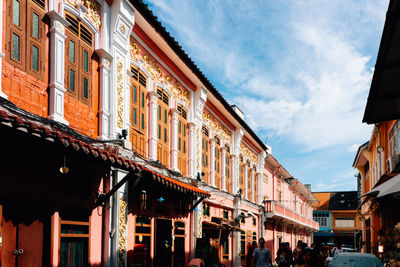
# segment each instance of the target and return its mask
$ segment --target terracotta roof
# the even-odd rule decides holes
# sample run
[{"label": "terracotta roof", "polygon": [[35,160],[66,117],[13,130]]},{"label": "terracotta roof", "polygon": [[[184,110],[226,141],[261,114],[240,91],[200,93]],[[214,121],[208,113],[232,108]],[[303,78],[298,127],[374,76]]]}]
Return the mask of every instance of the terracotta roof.
[{"label": "terracotta roof", "polygon": [[188,67],[199,79],[212,94],[222,103],[224,107],[243,127],[255,140],[261,147],[262,149],[266,150],[267,148],[265,144],[259,138],[247,124],[233,109],[231,106],[214,86],[202,72],[188,55],[183,49],[182,47],[170,34],[158,19],[148,7],[148,5],[144,4],[142,0],[129,0],[131,4],[135,7],[150,25],[161,35],[171,48],[177,55]]},{"label": "terracotta roof", "polygon": [[7,100],[0,98],[0,127],[11,127],[50,142],[60,142],[66,149],[70,149],[78,153],[82,153],[89,157],[99,160],[114,167],[120,168],[129,171],[140,171],[144,170],[152,173],[154,180],[169,188],[180,192],[189,193],[202,197],[210,197],[209,193],[196,187],[169,177],[164,176],[154,171],[145,168],[139,163],[116,154],[89,143],[90,139],[94,142],[98,141],[79,134],[69,127],[59,123],[27,112],[17,107]]}]

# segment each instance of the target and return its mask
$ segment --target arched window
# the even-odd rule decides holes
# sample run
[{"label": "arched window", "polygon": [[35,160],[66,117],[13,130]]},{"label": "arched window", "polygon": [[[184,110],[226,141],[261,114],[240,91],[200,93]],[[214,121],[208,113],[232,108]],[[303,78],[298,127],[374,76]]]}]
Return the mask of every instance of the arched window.
[{"label": "arched window", "polygon": [[214,162],[215,180],[215,185],[217,188],[221,188],[221,176],[220,163],[221,159],[220,152],[220,139],[217,137],[215,137],[215,143],[214,158]]},{"label": "arched window", "polygon": [[178,168],[182,174],[186,176],[187,174],[187,154],[188,156],[187,149],[187,113],[185,109],[180,105],[179,104],[177,108],[178,114]]},{"label": "arched window", "polygon": [[204,174],[203,178],[206,183],[208,184],[209,182],[209,161],[208,163],[209,155],[209,131],[204,125],[202,128],[202,171]]},{"label": "arched window", "polygon": [[5,46],[7,62],[32,75],[41,80],[45,79],[46,53],[46,24],[42,21],[46,13],[46,0],[7,0],[6,3],[6,39]]},{"label": "arched window", "polygon": [[73,15],[67,12],[66,13],[66,19],[70,24],[67,28],[65,33],[66,37],[65,44],[65,85],[69,94],[80,101],[86,104],[90,104],[93,92],[92,91],[92,57],[94,50],[94,35],[88,28]]},{"label": "arched window", "polygon": [[147,80],[145,76],[135,67],[131,67],[132,76],[131,79],[131,97],[130,101],[131,109],[131,130],[130,128],[132,146],[133,150],[142,156],[146,158],[147,123],[147,99],[146,95],[147,93],[146,86]]},{"label": "arched window", "polygon": [[230,149],[228,145],[225,145],[226,152],[225,157],[225,178],[226,188],[227,192],[232,193],[232,184],[230,162]]},{"label": "arched window", "polygon": [[158,139],[157,148],[157,158],[164,166],[169,167],[169,150],[170,146],[169,137],[169,97],[167,93],[160,89],[157,89],[158,97],[157,121],[157,135]]}]

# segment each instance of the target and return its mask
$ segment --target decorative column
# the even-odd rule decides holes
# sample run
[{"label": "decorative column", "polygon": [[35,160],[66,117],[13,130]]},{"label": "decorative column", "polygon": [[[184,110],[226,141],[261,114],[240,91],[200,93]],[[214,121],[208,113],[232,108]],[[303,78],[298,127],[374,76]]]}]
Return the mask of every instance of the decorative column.
[{"label": "decorative column", "polygon": [[204,88],[198,88],[194,93],[194,113],[193,120],[195,127],[195,140],[194,152],[195,156],[193,157],[195,160],[195,165],[193,169],[194,170],[193,174],[196,178],[198,173],[201,173],[202,169],[201,155],[202,151],[202,141],[201,143],[202,135],[202,117],[203,111],[207,98],[207,90]]},{"label": "decorative column", "polygon": [[232,154],[231,154],[230,158],[231,162],[231,170],[232,188],[232,194],[236,195],[238,192],[238,166],[239,168],[238,163],[236,155]]},{"label": "decorative column", "polygon": [[243,129],[239,128],[234,132],[233,138],[232,157],[233,155],[232,159],[232,172],[233,190],[232,194],[236,194],[238,193],[239,185],[239,163],[238,159],[240,152],[240,144],[244,133]]},{"label": "decorative column", "polygon": [[69,24],[63,17],[54,10],[50,10],[47,14],[50,20],[50,59],[49,65],[50,63],[49,96],[49,114],[48,118],[62,123],[68,125],[68,123],[64,117],[64,93],[67,91],[64,87],[64,62],[65,38],[66,40],[65,31],[65,26]]},{"label": "decorative column", "polygon": [[[127,221],[128,187],[126,182],[126,185],[121,187],[112,197],[112,204],[111,209],[112,213],[111,220],[111,226],[110,233],[114,233],[110,236],[111,238],[111,261],[110,266],[126,266],[127,262]],[[128,173],[128,172],[119,169],[113,171],[113,183],[114,185],[121,181]]]},{"label": "decorative column", "polygon": [[148,105],[148,109],[149,121],[148,130],[149,140],[148,155],[150,160],[157,160],[157,140],[158,142],[157,135],[157,107],[158,105],[157,100],[158,96],[157,92],[154,90],[149,92],[148,93],[149,98]]},{"label": "decorative column", "polygon": [[111,133],[110,124],[110,119],[111,113],[110,106],[111,108],[110,101],[110,94],[111,96],[110,87],[110,82],[111,70],[110,65],[112,60],[112,56],[107,52],[103,49],[97,49],[96,52],[98,54],[100,61],[99,70],[100,68],[100,81],[99,104],[99,134],[98,139],[104,140],[111,138],[110,131]]},{"label": "decorative column", "polygon": [[215,152],[215,138],[211,138],[210,141],[210,161],[210,185],[215,187]]},{"label": "decorative column", "polygon": [[221,170],[222,168],[221,174],[222,190],[227,191],[226,180],[226,150],[225,146],[222,146],[221,151],[221,160],[222,158],[221,166]]},{"label": "decorative column", "polygon": [[248,179],[250,179],[250,177],[248,177],[248,171],[249,165],[248,167],[247,162],[244,162],[244,179],[243,177],[244,183],[244,192],[242,192],[243,195],[245,199],[249,200],[250,202],[250,199],[248,199],[248,192],[249,188],[247,187],[248,185]]},{"label": "decorative column", "polygon": [[195,165],[196,159],[195,161],[196,156],[195,152],[196,142],[195,128],[195,124],[194,122],[190,122],[187,124],[188,128],[187,127],[188,139],[188,176],[192,178],[196,178],[195,173]]},{"label": "decorative column", "polygon": [[262,174],[261,172],[257,172],[257,177],[256,175],[257,183],[257,194],[258,198],[254,201],[256,201],[256,204],[261,204],[262,200]]},{"label": "decorative column", "polygon": [[254,189],[255,181],[255,177],[254,172],[255,174],[254,168],[252,172],[251,170],[251,190],[250,188],[251,192],[251,201],[254,202],[255,202],[255,193]]},{"label": "decorative column", "polygon": [[170,115],[171,133],[171,137],[170,156],[170,160],[171,168],[175,171],[179,170],[178,169],[178,119],[178,113],[176,108],[172,108],[171,110],[170,108]]}]

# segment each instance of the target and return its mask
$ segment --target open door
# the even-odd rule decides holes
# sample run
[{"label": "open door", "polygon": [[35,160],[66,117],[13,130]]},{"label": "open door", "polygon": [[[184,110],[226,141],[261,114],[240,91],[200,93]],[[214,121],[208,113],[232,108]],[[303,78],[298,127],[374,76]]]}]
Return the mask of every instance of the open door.
[{"label": "open door", "polygon": [[155,262],[154,266],[172,267],[172,220],[168,219],[156,219],[156,237],[155,241],[156,243],[155,248],[156,246],[155,257]]}]

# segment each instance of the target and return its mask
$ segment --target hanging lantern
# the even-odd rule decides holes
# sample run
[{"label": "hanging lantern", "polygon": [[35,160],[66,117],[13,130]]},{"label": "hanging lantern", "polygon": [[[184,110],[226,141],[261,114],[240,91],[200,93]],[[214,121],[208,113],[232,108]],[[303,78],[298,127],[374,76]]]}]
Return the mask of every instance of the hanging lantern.
[{"label": "hanging lantern", "polygon": [[147,204],[147,192],[144,190],[142,190],[140,194],[140,210],[145,210],[147,207],[146,202]]}]

